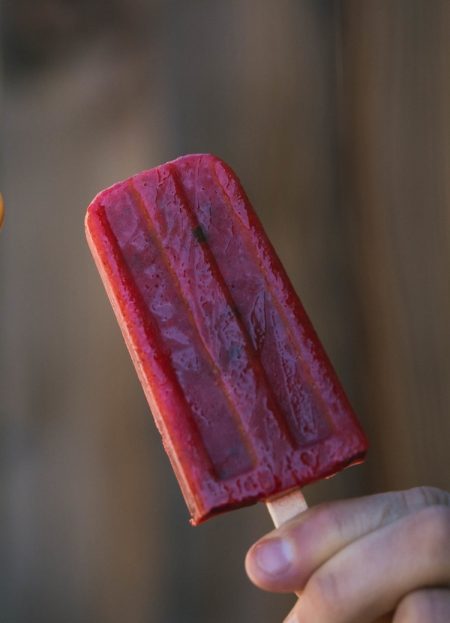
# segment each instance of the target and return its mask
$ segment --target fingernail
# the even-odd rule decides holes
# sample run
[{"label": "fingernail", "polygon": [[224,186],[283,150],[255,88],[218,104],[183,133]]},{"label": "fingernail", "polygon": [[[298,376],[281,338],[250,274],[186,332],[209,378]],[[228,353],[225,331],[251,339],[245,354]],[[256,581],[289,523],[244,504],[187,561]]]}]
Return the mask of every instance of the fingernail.
[{"label": "fingernail", "polygon": [[294,556],[293,548],[290,542],[286,540],[277,538],[263,541],[257,544],[254,548],[254,560],[261,571],[268,575],[279,575],[285,572],[291,566]]}]

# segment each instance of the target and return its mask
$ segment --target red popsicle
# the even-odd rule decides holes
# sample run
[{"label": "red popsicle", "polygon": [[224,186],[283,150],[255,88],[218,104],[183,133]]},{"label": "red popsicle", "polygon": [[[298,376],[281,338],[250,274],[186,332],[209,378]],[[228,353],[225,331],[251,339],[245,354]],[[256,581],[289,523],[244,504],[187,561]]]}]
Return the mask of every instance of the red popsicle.
[{"label": "red popsicle", "polygon": [[212,155],[190,155],[138,174],[99,193],[87,210],[86,227],[88,241],[190,512],[194,524],[227,510],[268,499],[332,474],[363,459],[368,444],[333,369],[302,306],[237,177],[225,163]]}]

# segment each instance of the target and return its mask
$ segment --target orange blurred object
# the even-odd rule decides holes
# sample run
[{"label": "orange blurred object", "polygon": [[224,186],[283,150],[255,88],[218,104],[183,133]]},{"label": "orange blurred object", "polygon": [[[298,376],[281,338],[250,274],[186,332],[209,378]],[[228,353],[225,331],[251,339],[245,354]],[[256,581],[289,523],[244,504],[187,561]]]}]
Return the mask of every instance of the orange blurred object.
[{"label": "orange blurred object", "polygon": [[4,220],[4,202],[2,194],[0,192],[0,230],[3,226]]}]

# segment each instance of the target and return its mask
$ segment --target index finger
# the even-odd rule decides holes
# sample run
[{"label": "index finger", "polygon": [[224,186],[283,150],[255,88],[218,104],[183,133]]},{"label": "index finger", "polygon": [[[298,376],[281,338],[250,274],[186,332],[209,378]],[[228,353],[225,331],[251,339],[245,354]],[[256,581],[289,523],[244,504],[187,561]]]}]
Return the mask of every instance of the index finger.
[{"label": "index finger", "polygon": [[405,516],[428,506],[441,505],[450,506],[450,495],[438,489],[429,487],[419,487],[405,491],[384,493],[355,499],[326,503],[310,509],[265,536],[250,549],[246,558],[246,570],[251,580],[261,588],[272,591],[289,592],[302,588],[314,571],[336,553],[354,541]]}]

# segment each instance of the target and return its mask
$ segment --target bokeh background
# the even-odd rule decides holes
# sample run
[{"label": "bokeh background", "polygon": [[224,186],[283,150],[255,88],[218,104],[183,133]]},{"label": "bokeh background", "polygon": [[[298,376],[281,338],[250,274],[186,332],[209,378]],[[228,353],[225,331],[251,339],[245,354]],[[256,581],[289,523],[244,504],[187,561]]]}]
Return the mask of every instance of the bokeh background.
[{"label": "bokeh background", "polygon": [[280,621],[294,598],[264,594],[248,583],[242,565],[247,546],[271,527],[262,505],[225,515],[195,529],[189,526],[187,513],[84,240],[84,209],[98,190],[137,171],[189,152],[214,152],[229,162],[240,176],[328,350],[370,438],[371,450],[367,463],[305,490],[309,502],[423,484],[450,487],[450,329],[450,3],[446,0],[197,0],[3,0],[1,16],[1,187],[6,203],[5,226],[0,235],[0,441],[1,523],[0,620],[6,623],[178,623]]}]

